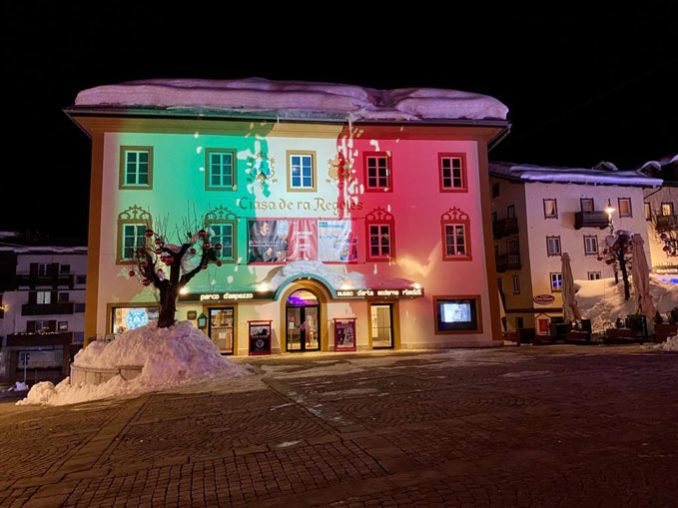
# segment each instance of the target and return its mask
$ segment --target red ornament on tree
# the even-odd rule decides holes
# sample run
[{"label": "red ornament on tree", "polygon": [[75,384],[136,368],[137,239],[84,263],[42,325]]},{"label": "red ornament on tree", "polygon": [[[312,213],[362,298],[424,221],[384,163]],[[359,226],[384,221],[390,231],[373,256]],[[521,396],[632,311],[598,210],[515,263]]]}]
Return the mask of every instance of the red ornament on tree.
[{"label": "red ornament on tree", "polygon": [[200,238],[205,238],[207,236],[207,232],[203,229],[201,229],[198,233],[198,234]]},{"label": "red ornament on tree", "polygon": [[149,286],[151,283],[151,281],[149,280],[144,280],[142,283],[143,286]]},{"label": "red ornament on tree", "polygon": [[189,254],[196,254],[196,250],[195,248],[191,248],[189,252],[191,253]]},{"label": "red ornament on tree", "polygon": [[223,263],[219,260],[216,261],[216,266],[219,267],[221,267]]},{"label": "red ornament on tree", "polygon": [[131,270],[128,272],[130,277],[133,277],[135,274],[134,270]]},{"label": "red ornament on tree", "polygon": [[149,238],[154,234],[152,230],[151,229],[147,229],[145,233],[145,235],[148,239]]},{"label": "red ornament on tree", "polygon": [[208,242],[203,243],[203,247],[202,245],[203,250],[206,250],[210,248],[211,246],[212,245]]},{"label": "red ornament on tree", "polygon": [[219,243],[218,242],[215,246],[216,251],[217,250],[221,250],[222,249],[222,245]]},{"label": "red ornament on tree", "polygon": [[206,270],[208,266],[207,264],[203,264],[202,267],[203,270]]}]

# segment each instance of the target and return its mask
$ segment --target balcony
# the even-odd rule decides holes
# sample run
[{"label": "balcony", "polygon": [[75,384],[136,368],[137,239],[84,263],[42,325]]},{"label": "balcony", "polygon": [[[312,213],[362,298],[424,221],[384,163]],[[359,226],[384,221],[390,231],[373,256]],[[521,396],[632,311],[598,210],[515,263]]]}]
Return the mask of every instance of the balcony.
[{"label": "balcony", "polygon": [[514,269],[518,270],[521,269],[521,263],[520,256],[517,252],[512,254],[507,254],[499,255],[496,260],[496,266],[497,272],[503,272],[510,269]]},{"label": "balcony", "polygon": [[673,230],[678,230],[678,216],[674,215],[656,215],[656,228],[657,232],[663,232]]},{"label": "balcony", "polygon": [[30,289],[35,289],[36,286],[51,286],[49,287],[68,286],[71,290],[74,286],[74,274],[57,273],[59,274],[48,275],[28,274],[16,274],[16,282],[18,286],[29,286]]},{"label": "balcony", "polygon": [[604,211],[595,211],[591,212],[575,212],[575,229],[577,230],[586,227],[604,229],[609,226],[608,217]]},{"label": "balcony", "polygon": [[499,220],[493,223],[493,235],[495,239],[498,239],[508,235],[515,234],[519,232],[517,218],[513,217]]},{"label": "balcony", "polygon": [[74,303],[52,303],[50,304],[22,304],[22,315],[26,316],[49,315],[74,314]]}]

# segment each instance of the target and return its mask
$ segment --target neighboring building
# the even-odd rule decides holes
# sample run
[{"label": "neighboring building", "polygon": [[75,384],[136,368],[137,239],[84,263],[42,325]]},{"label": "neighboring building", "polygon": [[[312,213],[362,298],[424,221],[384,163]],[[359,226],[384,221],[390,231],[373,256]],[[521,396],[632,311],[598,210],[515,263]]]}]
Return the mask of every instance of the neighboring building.
[{"label": "neighboring building", "polygon": [[605,248],[606,237],[610,234],[608,216],[605,210],[609,203],[615,209],[610,218],[615,230],[628,230],[643,236],[649,261],[649,250],[643,204],[643,189],[660,186],[661,180],[650,178],[636,171],[619,171],[612,163],[601,163],[592,169],[558,168],[496,162],[490,164],[495,252],[500,290],[505,304],[507,329],[534,328],[537,334],[548,334],[551,317],[562,316],[561,284],[562,252],[569,253],[574,280],[613,277],[612,269],[598,259]]},{"label": "neighboring building", "polygon": [[2,339],[2,354],[0,358],[0,379],[11,381],[23,378],[23,366],[20,359],[28,352],[27,371],[29,380],[58,380],[68,375],[67,368],[72,344],[82,343],[84,336],[85,290],[87,267],[87,248],[81,247],[32,246],[0,247],[0,259],[3,275],[0,290],[0,335]]},{"label": "neighboring building", "polygon": [[649,161],[639,168],[639,171],[664,181],[660,189],[647,189],[644,193],[645,206],[644,212],[647,222],[651,253],[653,271],[660,273],[678,273],[678,155],[674,155],[655,161]]},{"label": "neighboring building", "polygon": [[188,284],[188,294],[181,295],[176,318],[200,324],[225,354],[248,354],[251,348],[268,350],[265,339],[269,323],[272,352],[349,349],[357,343],[357,349],[474,346],[491,346],[501,338],[495,270],[493,264],[487,150],[508,132],[507,108],[493,98],[462,92],[418,89],[379,91],[352,86],[253,80],[233,81],[152,81],[100,87],[82,92],[67,113],[92,139],[93,150],[86,336],[100,338],[150,320],[157,311],[153,292],[128,276],[136,246],[145,244],[144,231],[169,217],[168,241],[175,242],[174,231],[189,213],[208,225],[222,247],[222,268],[211,266]]}]

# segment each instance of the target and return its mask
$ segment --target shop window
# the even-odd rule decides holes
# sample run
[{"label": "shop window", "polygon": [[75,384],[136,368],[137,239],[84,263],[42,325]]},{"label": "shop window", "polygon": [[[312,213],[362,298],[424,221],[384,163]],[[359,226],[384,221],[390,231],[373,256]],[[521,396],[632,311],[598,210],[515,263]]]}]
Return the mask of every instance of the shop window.
[{"label": "shop window", "polygon": [[120,146],[120,170],[119,185],[121,189],[152,189],[153,160],[153,147],[146,146],[142,147],[136,146]]},{"label": "shop window", "polygon": [[598,255],[598,245],[596,236],[584,236],[585,255]]},{"label": "shop window", "polygon": [[208,213],[205,218],[205,226],[211,229],[212,235],[210,238],[210,242],[213,246],[220,245],[221,249],[215,250],[217,258],[224,262],[235,262],[237,254],[236,250],[237,240],[237,216],[224,207],[220,206]]},{"label": "shop window", "polygon": [[316,191],[316,171],[315,152],[307,151],[287,151],[287,191]]},{"label": "shop window", "polygon": [[601,272],[597,271],[593,272],[588,272],[588,280],[597,280],[601,279]]},{"label": "shop window", "polygon": [[674,207],[672,202],[662,202],[661,205],[662,216],[673,216],[674,214]]},{"label": "shop window", "polygon": [[480,296],[436,296],[434,299],[434,314],[435,334],[454,333],[478,333],[482,332],[482,322],[480,312]]},{"label": "shop window", "polygon": [[623,198],[618,198],[619,217],[632,217],[632,213],[631,200],[630,198]]},{"label": "shop window", "polygon": [[393,215],[382,208],[378,208],[366,215],[366,223],[368,243],[367,256],[367,261],[380,261],[395,259],[394,220]]},{"label": "shop window", "polygon": [[551,274],[550,272],[551,290],[553,292],[560,292],[562,287],[562,274],[559,272],[552,272]]},{"label": "shop window", "polygon": [[440,190],[444,192],[462,192],[467,191],[467,180],[465,158],[465,154],[441,153],[439,157]]},{"label": "shop window", "polygon": [[561,256],[561,247],[560,236],[546,236],[547,250],[547,256]]},{"label": "shop window", "polygon": [[543,202],[544,212],[544,216],[546,219],[553,218],[558,218],[557,203],[557,199],[544,199]]},{"label": "shop window", "polygon": [[392,172],[391,167],[392,163],[390,155],[385,152],[366,152],[364,155],[365,179],[365,191],[392,191]]},{"label": "shop window", "polygon": [[145,248],[147,243],[147,239],[145,235],[147,228],[151,229],[151,217],[148,212],[137,206],[133,206],[119,214],[118,221],[117,264],[134,263],[136,260],[136,255],[139,249]]},{"label": "shop window", "polygon": [[236,161],[237,159],[235,150],[227,149],[213,149],[211,148],[206,150],[206,190],[236,190]]},{"label": "shop window", "polygon": [[443,255],[443,260],[471,260],[471,250],[469,234],[470,230],[470,220],[468,214],[455,207],[443,214],[441,219],[443,239],[443,246],[444,250]]}]

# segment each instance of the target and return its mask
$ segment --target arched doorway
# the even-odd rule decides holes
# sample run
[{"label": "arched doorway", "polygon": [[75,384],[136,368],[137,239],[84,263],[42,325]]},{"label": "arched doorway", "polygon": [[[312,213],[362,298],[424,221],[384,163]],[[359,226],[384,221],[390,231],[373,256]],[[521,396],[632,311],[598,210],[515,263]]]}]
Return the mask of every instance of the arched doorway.
[{"label": "arched doorway", "polygon": [[308,289],[297,289],[288,296],[286,301],[285,308],[286,351],[290,352],[319,351],[321,346],[320,328],[320,301],[314,292]]}]

